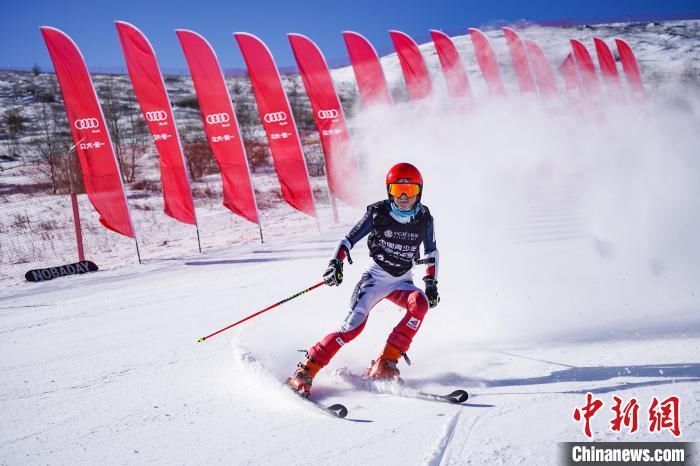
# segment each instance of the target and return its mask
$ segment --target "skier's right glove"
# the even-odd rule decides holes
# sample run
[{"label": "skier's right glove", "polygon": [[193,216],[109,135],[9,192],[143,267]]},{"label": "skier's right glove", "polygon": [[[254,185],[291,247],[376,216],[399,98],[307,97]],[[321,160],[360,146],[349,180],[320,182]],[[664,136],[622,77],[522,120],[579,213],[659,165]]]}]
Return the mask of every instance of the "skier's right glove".
[{"label": "skier's right glove", "polygon": [[328,267],[323,275],[323,279],[326,285],[331,286],[337,286],[341,284],[343,280],[343,262],[339,259],[335,258],[335,259],[330,260]]},{"label": "skier's right glove", "polygon": [[431,276],[427,276],[423,278],[425,285],[425,293],[428,298],[430,308],[435,308],[440,301],[440,299],[437,288],[437,280]]}]

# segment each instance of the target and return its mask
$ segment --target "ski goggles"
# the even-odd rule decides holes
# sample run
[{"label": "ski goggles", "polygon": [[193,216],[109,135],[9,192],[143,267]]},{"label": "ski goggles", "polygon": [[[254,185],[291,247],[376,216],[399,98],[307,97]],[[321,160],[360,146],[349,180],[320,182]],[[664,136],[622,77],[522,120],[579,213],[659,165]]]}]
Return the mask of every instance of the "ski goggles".
[{"label": "ski goggles", "polygon": [[407,197],[411,198],[417,196],[421,191],[421,187],[419,184],[407,183],[392,183],[388,185],[388,193],[392,196],[397,197],[401,197],[402,194],[406,194]]}]

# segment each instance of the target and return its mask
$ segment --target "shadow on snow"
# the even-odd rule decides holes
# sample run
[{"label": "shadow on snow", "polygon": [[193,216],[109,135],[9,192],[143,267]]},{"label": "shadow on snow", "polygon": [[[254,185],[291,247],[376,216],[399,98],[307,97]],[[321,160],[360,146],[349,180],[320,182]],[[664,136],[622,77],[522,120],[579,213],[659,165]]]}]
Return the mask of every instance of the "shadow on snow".
[{"label": "shadow on snow", "polygon": [[516,378],[492,380],[465,376],[452,372],[422,380],[412,380],[410,384],[419,386],[426,383],[438,383],[446,385],[475,386],[486,388],[524,386],[572,382],[597,382],[609,380],[619,377],[634,378],[654,378],[658,380],[648,380],[636,382],[620,382],[610,386],[586,389],[555,392],[548,393],[577,394],[583,394],[588,393],[599,394],[636,388],[688,382],[700,382],[700,363],[678,363],[676,364],[657,364],[645,365],[580,367],[570,366],[565,369],[552,372],[548,375],[525,378]]}]

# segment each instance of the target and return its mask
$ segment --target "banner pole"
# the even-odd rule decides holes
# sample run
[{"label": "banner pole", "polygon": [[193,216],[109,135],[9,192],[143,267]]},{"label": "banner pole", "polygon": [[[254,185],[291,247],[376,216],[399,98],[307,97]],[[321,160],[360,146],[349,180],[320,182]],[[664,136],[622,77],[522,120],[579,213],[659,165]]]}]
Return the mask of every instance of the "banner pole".
[{"label": "banner pole", "polygon": [[142,262],[140,254],[138,240],[137,241],[136,235],[134,235],[134,239],[136,248],[137,256],[139,264],[142,264]]},{"label": "banner pole", "polygon": [[195,218],[195,223],[197,238],[199,253],[202,253],[202,249],[201,245],[199,228],[198,227],[198,223],[196,219]]},{"label": "banner pole", "polygon": [[85,138],[83,138],[75,144],[69,148],[66,154],[66,161],[68,173],[70,194],[73,216],[79,261],[85,261],[84,248],[79,210],[77,200],[77,195],[75,192],[73,180],[73,172],[71,160],[71,154],[74,150]]}]

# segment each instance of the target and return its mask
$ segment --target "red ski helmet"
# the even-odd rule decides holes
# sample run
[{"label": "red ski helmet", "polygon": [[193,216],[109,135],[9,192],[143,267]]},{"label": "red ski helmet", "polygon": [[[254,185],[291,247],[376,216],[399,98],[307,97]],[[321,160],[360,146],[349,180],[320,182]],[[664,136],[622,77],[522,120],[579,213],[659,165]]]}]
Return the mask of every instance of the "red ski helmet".
[{"label": "red ski helmet", "polygon": [[422,193],[423,185],[423,180],[420,172],[414,165],[407,163],[398,163],[389,170],[386,176],[386,186],[389,199],[393,196],[399,197],[404,193],[409,197],[419,196],[419,201]]}]

